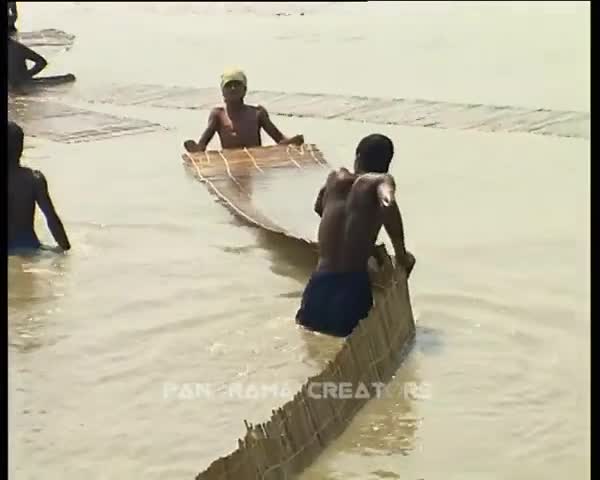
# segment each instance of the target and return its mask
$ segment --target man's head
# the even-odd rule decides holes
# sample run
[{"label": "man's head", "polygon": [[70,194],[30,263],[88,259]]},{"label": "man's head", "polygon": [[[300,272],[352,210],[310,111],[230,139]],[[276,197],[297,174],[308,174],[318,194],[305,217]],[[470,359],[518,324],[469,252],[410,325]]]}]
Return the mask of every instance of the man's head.
[{"label": "man's head", "polygon": [[392,158],[394,154],[393,142],[386,136],[379,134],[372,134],[363,138],[359,143],[356,149],[356,154],[354,168],[356,173],[387,173]]},{"label": "man's head", "polygon": [[14,122],[10,121],[8,123],[8,133],[7,137],[8,143],[8,163],[10,167],[16,166],[19,164],[23,149],[24,138],[24,134],[22,128]]},{"label": "man's head", "polygon": [[232,69],[224,72],[221,77],[221,87],[223,98],[226,103],[236,103],[242,101],[247,91],[247,78],[244,72],[238,69]]}]

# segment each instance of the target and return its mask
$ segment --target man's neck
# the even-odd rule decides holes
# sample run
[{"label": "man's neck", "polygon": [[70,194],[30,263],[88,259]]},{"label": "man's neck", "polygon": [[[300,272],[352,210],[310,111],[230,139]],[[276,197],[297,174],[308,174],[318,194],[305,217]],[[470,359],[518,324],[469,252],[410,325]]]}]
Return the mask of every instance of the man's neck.
[{"label": "man's neck", "polygon": [[230,103],[226,103],[226,108],[228,112],[232,112],[235,113],[239,112],[244,109],[245,105],[243,100],[239,102]]}]

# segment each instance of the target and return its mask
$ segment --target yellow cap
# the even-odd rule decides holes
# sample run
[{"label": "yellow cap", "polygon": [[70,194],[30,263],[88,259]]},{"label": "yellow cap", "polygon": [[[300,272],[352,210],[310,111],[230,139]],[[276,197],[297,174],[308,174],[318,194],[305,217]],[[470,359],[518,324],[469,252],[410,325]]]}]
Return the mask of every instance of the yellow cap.
[{"label": "yellow cap", "polygon": [[238,69],[231,69],[224,72],[221,76],[221,89],[228,83],[232,81],[238,81],[242,83],[247,88],[247,79],[245,74],[242,70]]}]

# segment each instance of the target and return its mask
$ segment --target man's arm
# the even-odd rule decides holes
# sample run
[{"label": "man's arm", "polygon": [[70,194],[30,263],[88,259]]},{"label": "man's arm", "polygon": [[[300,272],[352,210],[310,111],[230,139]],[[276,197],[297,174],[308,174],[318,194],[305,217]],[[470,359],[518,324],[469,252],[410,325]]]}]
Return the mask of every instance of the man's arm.
[{"label": "man's arm", "polygon": [[210,112],[208,120],[208,124],[205,130],[197,143],[192,140],[188,140],[184,142],[184,146],[188,152],[204,152],[217,131],[218,131],[219,121],[219,110],[216,108]]},{"label": "man's arm", "polygon": [[324,204],[326,200],[326,194],[327,188],[330,183],[335,182],[335,180],[338,175],[338,171],[332,170],[328,175],[324,185],[320,190],[317,196],[314,206],[314,210],[321,218],[323,213],[324,208]]},{"label": "man's arm", "polygon": [[303,135],[296,135],[292,137],[286,137],[274,124],[271,120],[267,111],[264,107],[258,106],[257,108],[259,112],[259,124],[276,143],[280,145],[286,145],[293,144],[300,145],[304,143],[304,139]]},{"label": "man's arm", "polygon": [[324,185],[320,190],[317,196],[314,206],[314,211],[321,217],[322,217],[323,211],[323,203],[324,195],[326,187]]},{"label": "man's arm", "polygon": [[397,261],[403,265],[409,276],[415,263],[415,257],[406,250],[405,243],[404,230],[402,218],[395,197],[395,192],[396,188],[394,179],[390,174],[384,174],[377,187],[377,198],[380,205],[383,209],[384,226],[392,242]]},{"label": "man's arm", "polygon": [[34,66],[30,69],[26,70],[29,78],[33,77],[44,69],[47,65],[47,61],[40,55],[31,49],[26,46],[22,44],[17,42],[18,46],[22,53],[23,57],[27,60],[34,62]]},{"label": "man's arm", "polygon": [[8,22],[10,26],[14,26],[18,18],[18,14],[17,9],[16,2],[7,2],[8,12],[8,18],[9,22]]},{"label": "man's arm", "polygon": [[49,194],[47,182],[43,174],[38,171],[34,171],[34,182],[36,197],[36,201],[46,218],[48,227],[55,240],[63,250],[69,250],[71,246],[61,220],[56,211]]}]

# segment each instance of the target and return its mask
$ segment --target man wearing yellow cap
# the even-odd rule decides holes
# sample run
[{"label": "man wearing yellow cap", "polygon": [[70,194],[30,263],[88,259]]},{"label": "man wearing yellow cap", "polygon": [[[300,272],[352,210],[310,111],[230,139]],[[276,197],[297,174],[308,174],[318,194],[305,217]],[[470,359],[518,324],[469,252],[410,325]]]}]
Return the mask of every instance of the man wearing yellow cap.
[{"label": "man wearing yellow cap", "polygon": [[231,149],[257,147],[262,145],[261,129],[265,130],[270,137],[278,144],[282,145],[291,144],[302,144],[304,140],[303,136],[299,135],[289,138],[283,135],[271,120],[266,109],[261,106],[245,105],[244,100],[247,90],[247,78],[243,71],[236,68],[223,73],[221,77],[221,89],[225,106],[214,107],[210,113],[207,127],[197,143],[191,139],[183,143],[188,152],[205,151],[208,144],[217,132],[223,149]]}]

